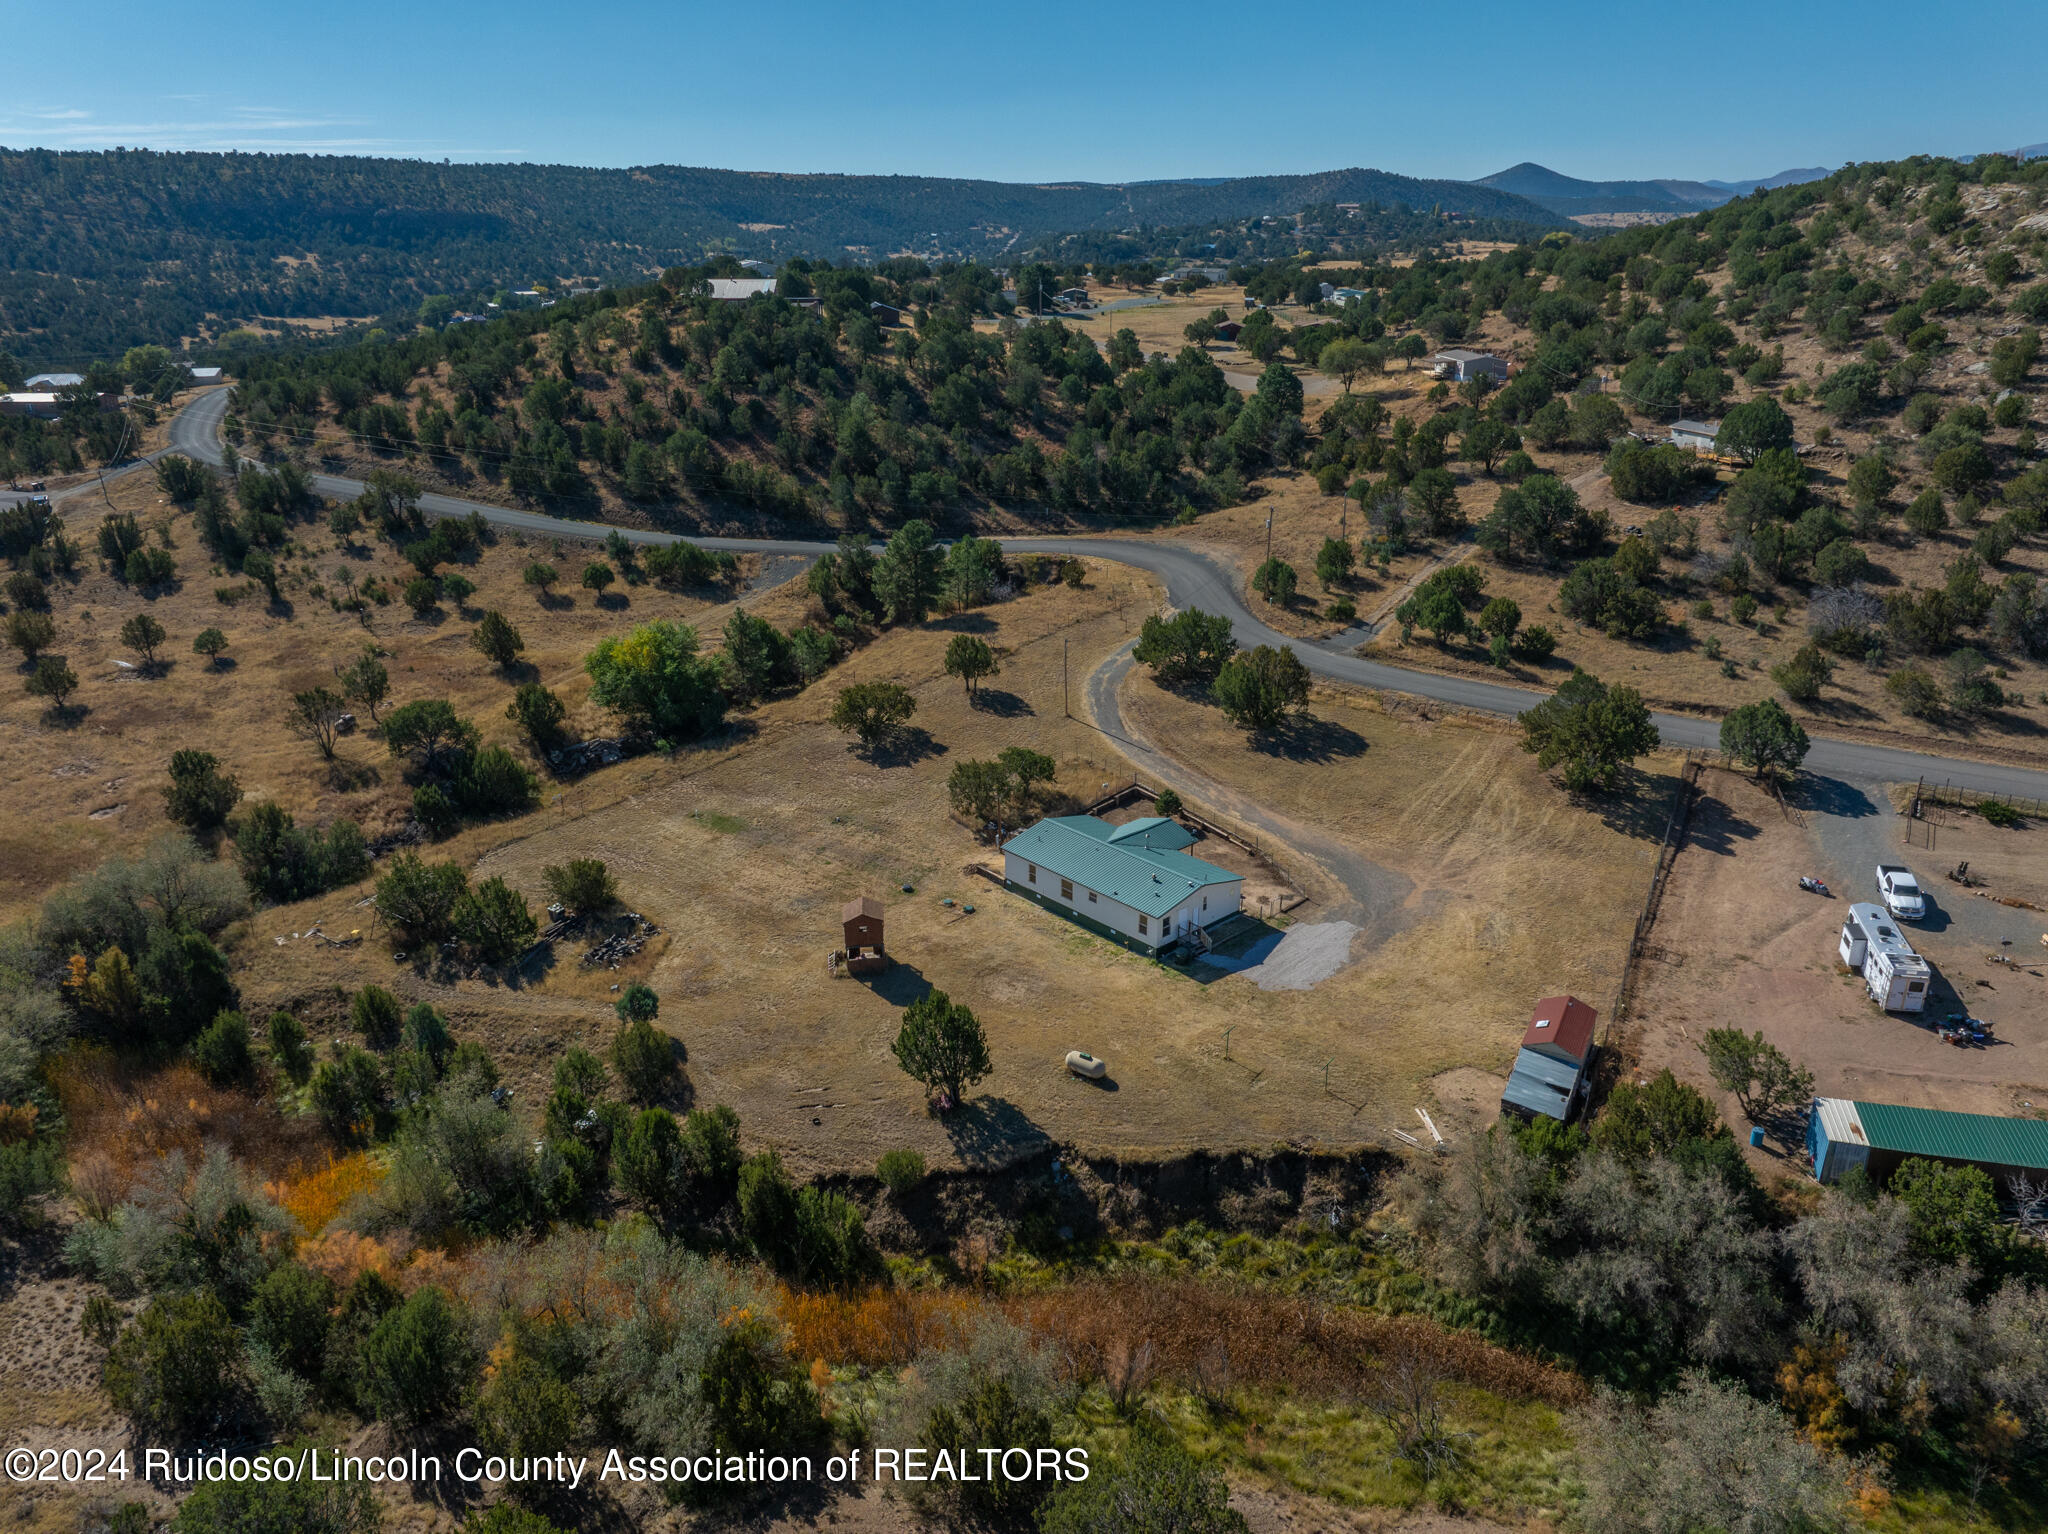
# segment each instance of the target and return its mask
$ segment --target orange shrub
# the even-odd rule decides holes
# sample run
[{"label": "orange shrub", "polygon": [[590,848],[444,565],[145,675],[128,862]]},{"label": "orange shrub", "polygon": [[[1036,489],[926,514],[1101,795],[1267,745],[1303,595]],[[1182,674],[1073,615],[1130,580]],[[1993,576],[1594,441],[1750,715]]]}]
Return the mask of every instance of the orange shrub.
[{"label": "orange shrub", "polygon": [[0,1147],[26,1141],[33,1137],[40,1110],[33,1104],[12,1106],[0,1101]]},{"label": "orange shrub", "polygon": [[50,1064],[47,1072],[64,1108],[72,1148],[103,1158],[95,1173],[104,1185],[125,1194],[138,1174],[176,1150],[195,1160],[207,1143],[222,1143],[239,1162],[274,1178],[296,1163],[309,1162],[325,1136],[311,1120],[287,1120],[254,1094],[212,1086],[192,1066],[181,1063],[153,1069],[120,1060],[104,1048],[83,1047],[69,1051]]},{"label": "orange shrub", "polygon": [[801,1358],[822,1359],[831,1364],[875,1367],[904,1365],[926,1348],[953,1346],[983,1307],[979,1299],[966,1293],[872,1289],[850,1294],[797,1292],[784,1285],[778,1288],[778,1310],[791,1335],[791,1351]]},{"label": "orange shrub", "polygon": [[296,1168],[281,1181],[267,1185],[269,1196],[294,1217],[308,1236],[318,1236],[351,1200],[376,1188],[384,1178],[387,1168],[360,1150],[337,1160],[330,1155],[324,1167],[307,1173]]}]

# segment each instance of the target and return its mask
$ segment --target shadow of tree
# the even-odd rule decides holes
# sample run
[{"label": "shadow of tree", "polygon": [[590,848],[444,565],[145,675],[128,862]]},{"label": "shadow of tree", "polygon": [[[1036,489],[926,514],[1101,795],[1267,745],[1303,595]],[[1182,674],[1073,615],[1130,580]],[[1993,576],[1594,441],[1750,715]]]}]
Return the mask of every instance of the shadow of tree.
[{"label": "shadow of tree", "polygon": [[1003,1097],[983,1097],[968,1100],[941,1119],[941,1123],[960,1161],[970,1166],[990,1168],[1004,1165],[1051,1145],[1051,1137],[1017,1105]]},{"label": "shadow of tree", "polygon": [[930,621],[927,626],[938,631],[980,635],[995,632],[998,626],[987,614],[979,611],[965,611]]},{"label": "shadow of tree", "polygon": [[1703,794],[1694,806],[1687,833],[1687,844],[1718,855],[1733,855],[1739,842],[1753,840],[1759,833],[1759,826],[1731,810],[1724,801],[1711,794]]},{"label": "shadow of tree", "polygon": [[1833,817],[1865,818],[1879,813],[1878,806],[1864,789],[1839,779],[1802,773],[1792,784],[1786,796],[1789,802],[1800,809]]},{"label": "shadow of tree", "polygon": [[907,726],[863,753],[868,760],[879,767],[910,765],[927,758],[941,756],[947,753],[948,748],[934,739],[925,729],[919,726]]},{"label": "shadow of tree", "polygon": [[1266,755],[1313,763],[1326,763],[1358,757],[1369,749],[1369,742],[1359,733],[1340,722],[1302,713],[1290,714],[1273,730],[1251,740],[1253,749]]},{"label": "shadow of tree", "polygon": [[970,707],[980,712],[987,713],[997,717],[1010,718],[1035,715],[1035,711],[1028,702],[1017,695],[1006,690],[983,687],[976,690],[969,698]]}]

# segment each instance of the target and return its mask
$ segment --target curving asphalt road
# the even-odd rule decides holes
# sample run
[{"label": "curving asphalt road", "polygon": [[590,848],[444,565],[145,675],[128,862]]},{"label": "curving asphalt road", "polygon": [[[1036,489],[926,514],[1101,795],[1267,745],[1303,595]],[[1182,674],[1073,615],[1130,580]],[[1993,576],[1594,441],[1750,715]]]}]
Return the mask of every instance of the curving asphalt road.
[{"label": "curving asphalt road", "polygon": [[[1334,682],[1408,693],[1483,712],[1514,716],[1546,694],[1502,683],[1402,668],[1280,634],[1260,621],[1243,601],[1236,576],[1214,558],[1174,542],[1094,537],[1054,536],[999,539],[1007,551],[1108,559],[1141,568],[1159,578],[1174,608],[1194,607],[1228,616],[1239,644],[1283,646],[1295,650],[1311,672]],[[1871,783],[1911,781],[1924,777],[1989,794],[2048,800],[2048,771],[1816,736],[1804,765],[1814,775]],[[544,535],[586,538],[610,530],[610,524],[579,521],[432,493],[422,496],[421,509],[434,516],[480,516],[495,525]],[[210,464],[221,461],[220,433],[231,391],[220,388],[191,401],[172,421],[167,448]],[[812,557],[836,546],[817,541],[682,536],[636,528],[620,528],[629,541],[647,546],[687,540],[709,549]],[[1714,721],[1660,713],[1652,716],[1666,745],[1718,752],[1719,725]],[[362,482],[319,473],[312,482],[323,493],[347,498],[362,493]]]}]

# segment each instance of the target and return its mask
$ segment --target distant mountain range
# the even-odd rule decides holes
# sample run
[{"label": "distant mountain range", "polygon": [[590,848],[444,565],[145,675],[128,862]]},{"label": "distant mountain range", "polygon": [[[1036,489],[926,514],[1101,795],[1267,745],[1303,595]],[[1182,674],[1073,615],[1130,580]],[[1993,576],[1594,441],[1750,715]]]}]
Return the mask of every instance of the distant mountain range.
[{"label": "distant mountain range", "polygon": [[1713,207],[1761,188],[1768,189],[1819,179],[1830,173],[1826,168],[1794,168],[1766,178],[1738,181],[1665,179],[1592,182],[1569,177],[1529,161],[1471,183],[1525,198],[1566,219],[1590,214],[1655,213],[1679,215]]}]

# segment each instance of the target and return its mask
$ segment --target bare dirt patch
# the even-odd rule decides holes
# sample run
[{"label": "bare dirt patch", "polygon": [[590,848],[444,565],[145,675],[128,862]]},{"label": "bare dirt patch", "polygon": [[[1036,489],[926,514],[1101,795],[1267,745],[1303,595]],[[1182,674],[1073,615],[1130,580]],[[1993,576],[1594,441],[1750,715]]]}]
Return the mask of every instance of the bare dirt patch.
[{"label": "bare dirt patch", "polygon": [[[1900,819],[1887,813],[1838,825],[1809,810],[1804,824],[1784,817],[1774,799],[1742,775],[1710,768],[1664,897],[1642,972],[1623,1064],[1640,1075],[1665,1067],[1718,1098],[1698,1048],[1706,1030],[1730,1025],[1759,1031],[1814,1072],[1819,1094],[2000,1114],[2048,1110],[2048,981],[1985,961],[1986,952],[2011,952],[1947,909],[1961,902],[1924,853],[1904,843]],[[1939,909],[1907,935],[1938,971],[1934,997],[1922,1015],[1886,1014],[1870,1002],[1861,980],[1838,963],[1836,940],[1849,903],[1870,898],[1879,853],[1915,867]],[[1998,1044],[1987,1048],[1954,1048],[1936,1038],[1932,1022],[1960,1008],[1993,1020]],[[1835,899],[1821,899],[1798,889],[1798,875],[1816,872],[1831,885]],[[1721,1103],[1729,1123],[1741,1123],[1731,1096]],[[1767,1155],[1782,1164],[1786,1147],[1774,1137]],[[2008,912],[2018,926],[2041,917]]]}]

